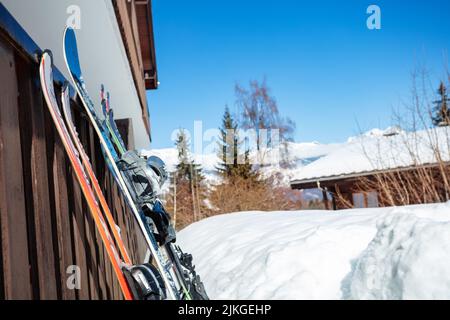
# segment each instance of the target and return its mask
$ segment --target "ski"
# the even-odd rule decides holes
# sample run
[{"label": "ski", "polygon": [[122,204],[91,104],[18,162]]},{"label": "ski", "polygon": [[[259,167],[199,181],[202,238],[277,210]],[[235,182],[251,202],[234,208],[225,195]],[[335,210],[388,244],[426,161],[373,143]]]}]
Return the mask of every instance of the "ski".
[{"label": "ski", "polygon": [[53,62],[50,52],[47,51],[42,54],[40,65],[40,79],[43,93],[47,106],[71,164],[76,177],[90,210],[94,222],[104,245],[118,281],[123,295],[126,300],[133,300],[133,295],[128,285],[127,280],[122,270],[122,262],[117,251],[104,221],[103,216],[85,172],[78,153],[74,144],[70,137],[67,129],[61,115],[54,90],[53,79]]},{"label": "ski", "polygon": [[120,154],[124,154],[127,150],[114,120],[114,115],[113,110],[110,106],[110,95],[108,91],[105,98],[105,90],[104,85],[102,85],[100,94],[101,98],[101,103],[104,116],[105,120],[106,127],[110,133],[113,141]]},{"label": "ski", "polygon": [[129,256],[110,210],[91,165],[90,161],[79,139],[78,133],[74,124],[70,107],[69,88],[68,83],[65,83],[61,93],[61,99],[63,112],[66,123],[73,142],[77,149],[95,192],[108,221],[109,227],[113,234],[115,241],[119,247],[119,250],[122,255],[125,265],[122,269],[135,299],[144,300],[162,300],[165,296],[165,287],[161,280],[160,273],[153,266],[148,264],[140,265],[133,265]]},{"label": "ski", "polygon": [[[163,244],[170,258],[174,263],[176,276],[185,294],[189,299],[202,300],[207,300],[209,299],[206,293],[204,286],[196,272],[193,263],[192,255],[183,253],[179,247],[173,244],[174,240]],[[110,96],[109,92],[105,93],[104,85],[102,85],[100,93],[101,103],[105,120],[105,125],[120,156],[122,158],[127,151],[124,143],[115,123],[113,113],[110,102]],[[151,203],[153,210],[158,210],[160,216],[169,216],[158,197],[158,193],[152,192],[153,198],[148,198],[146,193],[140,196],[147,199],[142,200],[136,195],[134,201],[141,204],[146,201]],[[165,168],[165,164],[160,158],[154,157],[149,157],[146,164],[141,164],[141,166],[146,165],[152,168],[160,178],[167,175]],[[138,160],[130,164],[134,171],[139,167]],[[159,182],[161,188],[164,181]]]},{"label": "ski", "polygon": [[68,130],[72,138],[72,140],[76,148],[90,180],[92,186],[99,201],[107,220],[109,227],[112,231],[114,238],[125,263],[130,265],[131,261],[122,239],[119,233],[113,217],[93,170],[89,159],[79,139],[79,136],[74,124],[70,108],[69,88],[67,83],[62,88],[61,97],[62,107]]},{"label": "ski", "polygon": [[168,265],[163,263],[165,260],[156,240],[149,231],[149,227],[144,224],[145,217],[135,204],[125,181],[116,163],[118,157],[116,153],[109,137],[104,130],[102,124],[95,111],[94,105],[86,90],[79,61],[77,45],[75,33],[73,29],[69,27],[64,31],[63,51],[66,64],[79,97],[91,123],[94,128],[102,146],[106,160],[112,171],[113,175],[117,182],[119,187],[137,222],[147,243],[149,249],[154,262],[161,275],[162,280],[168,292],[168,298],[173,299],[180,299],[181,297],[176,286]]}]

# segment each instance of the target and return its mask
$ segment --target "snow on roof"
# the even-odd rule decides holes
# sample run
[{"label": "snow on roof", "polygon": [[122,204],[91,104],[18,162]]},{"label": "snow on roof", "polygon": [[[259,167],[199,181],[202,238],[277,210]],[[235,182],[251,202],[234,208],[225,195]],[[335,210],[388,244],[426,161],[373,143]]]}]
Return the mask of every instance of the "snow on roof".
[{"label": "snow on roof", "polygon": [[339,177],[370,172],[410,167],[416,165],[425,165],[437,163],[437,154],[439,154],[443,161],[450,161],[450,128],[444,127],[412,132],[406,132],[393,127],[386,130],[372,130],[360,136],[351,138],[347,142],[342,144],[339,148],[335,148],[323,157],[307,165],[297,169],[292,175],[292,184],[296,183],[335,177]]}]

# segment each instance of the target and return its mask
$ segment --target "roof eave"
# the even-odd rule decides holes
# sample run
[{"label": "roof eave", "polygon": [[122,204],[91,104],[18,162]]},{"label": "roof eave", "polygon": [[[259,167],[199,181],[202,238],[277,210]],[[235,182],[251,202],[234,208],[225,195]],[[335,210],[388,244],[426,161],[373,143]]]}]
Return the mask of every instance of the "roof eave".
[{"label": "roof eave", "polygon": [[124,0],[112,0],[116,14],[116,16],[132,74],[137,94],[139,98],[141,106],[142,118],[146,130],[151,142],[151,128],[150,119],[146,94],[146,89],[156,89],[158,85],[156,66],[155,50],[154,46],[151,4],[151,0],[134,0],[130,1]]},{"label": "roof eave", "polygon": [[[340,181],[345,180],[359,179],[360,178],[395,172],[400,172],[409,171],[414,169],[427,168],[438,167],[440,163],[427,163],[420,165],[406,166],[393,168],[389,169],[368,171],[358,172],[346,174],[337,175],[329,176],[316,177],[300,180],[299,179],[291,181],[290,185],[292,189],[307,189],[311,186],[318,186],[326,184],[329,185],[334,184]],[[450,162],[444,162],[444,165],[450,165]]]}]

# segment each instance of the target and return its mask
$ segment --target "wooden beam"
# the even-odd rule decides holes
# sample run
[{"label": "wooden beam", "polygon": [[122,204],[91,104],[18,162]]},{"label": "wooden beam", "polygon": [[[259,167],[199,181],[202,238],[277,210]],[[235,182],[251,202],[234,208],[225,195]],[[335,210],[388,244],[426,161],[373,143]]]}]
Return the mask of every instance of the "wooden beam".
[{"label": "wooden beam", "polygon": [[127,0],[115,0],[114,2],[120,30],[121,30],[123,42],[128,56],[135,85],[141,105],[142,116],[147,133],[150,135],[150,126],[147,101],[146,96],[146,92],[144,76],[144,68],[143,68],[141,51],[139,41],[134,40],[140,37],[136,34],[137,28],[132,26],[137,22],[133,24],[133,20],[136,19],[136,13],[134,9],[132,11],[131,7],[134,6],[134,1],[128,4]]},{"label": "wooden beam", "polygon": [[19,98],[21,137],[21,141],[25,189],[26,190],[28,219],[30,237],[32,237],[33,259],[36,263],[37,270],[32,270],[36,273],[39,286],[39,300],[57,299],[57,293],[55,265],[55,253],[56,245],[53,241],[52,213],[50,203],[45,129],[43,97],[37,80],[38,74],[37,69],[33,67],[26,61],[16,56],[16,70],[19,86]]},{"label": "wooden beam", "polygon": [[[74,238],[74,249],[76,264],[80,269],[80,278],[81,288],[76,291],[77,295],[77,299],[84,300],[90,300],[90,290],[89,286],[87,256],[88,255],[87,248],[87,240],[86,236],[84,215],[83,208],[83,198],[81,190],[72,168],[69,167],[67,179],[68,192],[71,196],[69,199],[69,206],[73,220],[72,222]],[[80,123],[76,122],[77,126]],[[59,137],[56,138],[60,141]]]},{"label": "wooden beam", "polygon": [[23,178],[21,145],[17,96],[18,92],[14,56],[12,49],[0,42],[0,171],[0,205],[1,243],[2,264],[1,269],[2,273],[3,293],[4,299],[32,299],[32,285],[30,275],[30,265],[28,253],[27,225]]},{"label": "wooden beam", "polygon": [[58,241],[59,261],[60,282],[61,290],[61,298],[65,300],[74,300],[76,297],[76,291],[68,288],[67,283],[67,269],[68,267],[76,264],[72,246],[73,246],[73,238],[72,213],[69,209],[68,198],[69,197],[66,177],[68,176],[67,171],[66,154],[61,143],[55,141],[53,151],[53,161],[52,166],[53,172],[53,188],[55,196],[54,200],[56,220],[56,237]]},{"label": "wooden beam", "polygon": [[323,200],[326,210],[330,210],[330,206],[327,192],[325,189],[322,189]]},{"label": "wooden beam", "polygon": [[126,119],[121,119],[115,120],[117,128],[118,128],[120,134],[124,141],[127,150],[133,150],[135,149],[134,140],[134,136],[133,129],[132,120],[133,119],[130,118]]}]

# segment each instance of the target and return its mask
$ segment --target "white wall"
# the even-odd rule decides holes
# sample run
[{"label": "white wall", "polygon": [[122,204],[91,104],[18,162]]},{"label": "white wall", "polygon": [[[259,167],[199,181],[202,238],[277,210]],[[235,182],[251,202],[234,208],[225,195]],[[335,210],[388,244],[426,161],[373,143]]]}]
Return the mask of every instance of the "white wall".
[{"label": "white wall", "polygon": [[111,106],[115,111],[115,118],[132,118],[136,148],[144,148],[149,149],[150,145],[149,138],[145,130],[138,96],[134,84],[131,71],[121,37],[111,0],[0,0],[4,5],[38,45],[43,49],[50,49],[53,53],[56,65],[59,69],[69,79],[68,73],[66,69],[63,56],[62,41],[63,32],[68,18],[67,8],[72,5],[77,5],[81,10],[81,29],[77,30],[77,34],[81,64],[88,90],[101,115],[99,92],[102,82],[111,93]]}]

